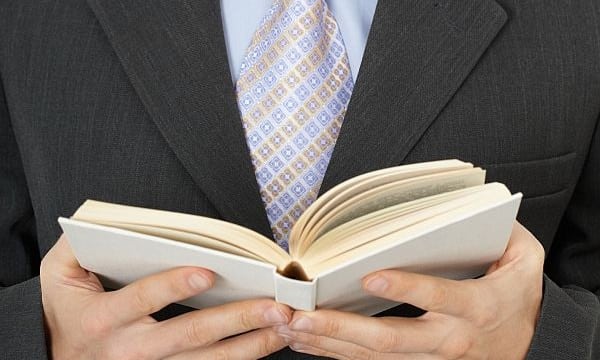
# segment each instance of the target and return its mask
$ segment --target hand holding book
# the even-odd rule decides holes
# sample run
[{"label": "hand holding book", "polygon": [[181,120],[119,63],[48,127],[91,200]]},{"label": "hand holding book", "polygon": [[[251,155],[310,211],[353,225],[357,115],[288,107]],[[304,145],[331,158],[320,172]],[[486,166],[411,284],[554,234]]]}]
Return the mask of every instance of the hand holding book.
[{"label": "hand holding book", "polygon": [[429,312],[418,318],[384,317],[369,317],[332,310],[319,310],[312,312],[295,311],[290,324],[278,327],[278,332],[295,351],[334,358],[393,358],[418,354],[424,358],[475,358],[522,359],[526,357],[539,316],[542,294],[544,251],[537,239],[522,226],[516,222],[507,249],[500,260],[492,264],[484,277],[473,280],[457,281],[395,270],[384,270],[367,276],[363,281],[364,289],[375,296],[395,301],[409,303]]},{"label": "hand holding book", "polygon": [[284,347],[285,343],[273,330],[273,326],[288,323],[292,314],[288,307],[268,299],[258,299],[232,303],[192,312],[160,322],[149,315],[168,305],[194,295],[202,295],[214,285],[214,273],[204,269],[191,267],[175,268],[140,279],[116,291],[105,292],[97,277],[80,267],[63,235],[44,258],[40,271],[40,278],[43,307],[50,359],[179,359],[217,358],[225,354],[232,358],[260,358]]},{"label": "hand holding book", "polygon": [[190,215],[89,201],[82,206],[71,219],[59,219],[82,266],[98,274],[108,287],[119,287],[152,273],[183,265],[203,266],[217,273],[215,287],[202,296],[189,299],[182,303],[200,308],[248,298],[270,297],[298,309],[330,308],[372,314],[393,306],[395,302],[376,298],[361,291],[360,279],[371,272],[388,268],[402,268],[406,270],[452,278],[467,278],[482,274],[487,266],[501,256],[505,248],[520,200],[520,194],[512,195],[501,183],[484,184],[485,172],[457,159],[401,166],[371,172],[346,181],[327,192],[309,207],[293,227],[290,239],[290,254],[286,253],[272,241],[248,229],[223,221]]}]

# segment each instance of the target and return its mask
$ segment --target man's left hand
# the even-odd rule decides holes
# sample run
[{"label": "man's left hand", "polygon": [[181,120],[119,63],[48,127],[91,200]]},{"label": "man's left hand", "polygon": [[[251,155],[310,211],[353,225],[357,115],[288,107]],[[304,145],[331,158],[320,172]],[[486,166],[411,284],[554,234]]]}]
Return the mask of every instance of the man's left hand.
[{"label": "man's left hand", "polygon": [[541,304],[542,294],[544,251],[537,239],[520,224],[515,223],[507,249],[502,258],[491,266],[483,278],[457,281],[393,270],[380,271],[363,278],[363,286],[366,291],[376,296],[403,303],[411,304],[427,311],[424,315],[416,318],[388,317],[377,318],[330,310],[320,310],[313,312],[295,312],[291,324],[277,328],[279,334],[284,337],[292,349],[301,352],[341,359],[521,359],[527,354],[534,332]]}]

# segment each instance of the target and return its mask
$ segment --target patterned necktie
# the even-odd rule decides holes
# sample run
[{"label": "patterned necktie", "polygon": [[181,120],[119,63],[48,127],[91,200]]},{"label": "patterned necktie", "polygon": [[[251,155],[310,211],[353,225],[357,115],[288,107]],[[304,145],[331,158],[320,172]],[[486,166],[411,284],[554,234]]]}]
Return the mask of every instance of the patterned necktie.
[{"label": "patterned necktie", "polygon": [[324,0],[275,0],[253,37],[241,67],[241,73],[236,85],[237,98],[257,180],[275,239],[281,247],[287,250],[289,233],[292,226],[303,212],[316,198],[336,141],[354,85],[345,46],[336,21]]}]

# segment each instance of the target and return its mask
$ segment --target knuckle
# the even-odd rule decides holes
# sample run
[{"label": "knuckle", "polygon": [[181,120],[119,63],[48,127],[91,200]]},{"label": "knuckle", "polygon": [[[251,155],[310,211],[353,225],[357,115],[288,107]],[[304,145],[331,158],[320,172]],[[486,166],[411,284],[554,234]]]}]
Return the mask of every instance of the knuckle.
[{"label": "knuckle", "polygon": [[249,309],[240,312],[237,318],[239,324],[241,328],[249,330],[256,328],[260,318],[261,314],[253,309]]},{"label": "knuckle", "polygon": [[199,321],[190,321],[186,326],[184,331],[185,337],[188,343],[197,346],[201,346],[206,345],[209,341],[209,337],[206,335],[210,333],[206,327],[205,324]]},{"label": "knuckle", "polygon": [[272,308],[274,304],[272,301],[257,302],[254,301],[246,303],[241,307],[235,309],[236,314],[234,315],[238,325],[240,328],[248,330],[256,329],[260,327],[264,327],[266,321],[264,316],[265,312]]},{"label": "knuckle", "polygon": [[45,277],[45,276],[48,272],[48,261],[49,255],[45,255],[41,260],[40,265],[40,277]]},{"label": "knuckle", "polygon": [[53,254],[49,253],[41,259],[39,270],[40,272],[39,276],[40,278],[40,283],[42,287],[47,287],[46,285],[50,284],[55,281],[54,278],[58,278],[62,272],[58,272],[56,268],[56,262],[52,260],[52,255]]},{"label": "knuckle", "polygon": [[397,333],[390,327],[386,325],[376,338],[374,351],[386,353],[389,352],[394,352],[396,349],[401,348],[401,340]]},{"label": "knuckle", "polygon": [[491,295],[495,293],[492,285],[486,284],[482,284],[478,285],[471,285],[469,291],[472,295],[470,298],[479,299],[476,301],[465,299],[463,305],[466,310],[465,317],[467,319],[476,327],[480,329],[490,329],[496,327],[500,317],[500,305],[501,305],[495,296]]},{"label": "knuckle", "polygon": [[262,339],[258,342],[257,349],[256,349],[259,354],[269,354],[272,347],[272,345],[271,347],[272,342],[268,337]]},{"label": "knuckle", "polygon": [[277,343],[278,345],[278,342],[276,338],[270,334],[265,336],[264,336],[258,341],[257,350],[260,354],[264,354],[266,355],[271,353],[276,349],[278,348]]},{"label": "knuckle", "polygon": [[209,358],[211,359],[218,360],[228,360],[231,358],[228,351],[224,348],[223,347],[219,347],[216,349],[211,353]]},{"label": "knuckle", "polygon": [[430,299],[429,300],[429,308],[434,311],[446,308],[448,302],[449,292],[447,286],[437,286],[432,290]]},{"label": "knuckle", "polygon": [[310,334],[306,334],[302,340],[302,342],[308,344],[312,347],[315,348],[322,348],[323,346],[323,338],[320,336]]},{"label": "knuckle", "polygon": [[373,360],[382,358],[378,354],[370,350],[361,348],[361,349],[358,350],[360,360],[361,359],[368,360]]},{"label": "knuckle", "polygon": [[377,359],[378,357],[377,353],[369,349],[357,346],[353,346],[351,350],[349,351],[350,355],[343,358],[346,359],[372,360]]},{"label": "knuckle", "polygon": [[448,359],[459,359],[467,357],[474,344],[473,340],[469,337],[459,337],[461,338],[456,337],[449,342],[446,346],[444,353],[444,357]]},{"label": "knuckle", "polygon": [[496,327],[499,317],[499,310],[494,304],[490,303],[489,305],[484,307],[479,310],[477,315],[474,320],[474,324],[477,328],[482,329],[487,329]]},{"label": "knuckle", "polygon": [[93,339],[104,338],[108,336],[111,332],[113,330],[113,326],[108,317],[103,315],[101,312],[88,312],[83,313],[80,318],[80,326],[82,333],[85,336]]},{"label": "knuckle", "polygon": [[326,320],[322,325],[322,329],[323,335],[328,336],[333,336],[337,335],[340,331],[340,323],[337,321],[330,320]]},{"label": "knuckle", "polygon": [[543,263],[545,259],[545,250],[543,246],[539,241],[535,241],[535,243],[533,251],[532,250],[535,260],[539,263]]},{"label": "knuckle", "polygon": [[132,299],[134,303],[135,308],[139,310],[142,314],[148,314],[152,313],[156,311],[155,304],[154,304],[145,284],[140,282],[135,289],[133,293],[133,297]]}]

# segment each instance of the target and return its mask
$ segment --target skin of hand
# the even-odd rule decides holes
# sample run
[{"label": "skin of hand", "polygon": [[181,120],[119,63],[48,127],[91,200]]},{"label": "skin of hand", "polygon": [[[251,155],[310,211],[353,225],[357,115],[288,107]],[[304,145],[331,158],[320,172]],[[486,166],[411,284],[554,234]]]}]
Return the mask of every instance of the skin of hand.
[{"label": "skin of hand", "polygon": [[492,265],[482,278],[457,281],[393,270],[385,270],[371,274],[363,279],[363,289],[375,296],[413,305],[428,311],[418,318],[385,317],[377,318],[330,310],[318,310],[314,312],[295,312],[290,324],[277,327],[277,331],[295,351],[339,359],[523,359],[527,354],[535,329],[542,301],[544,249],[535,237],[516,221],[507,248],[502,258]]},{"label": "skin of hand", "polygon": [[263,357],[286,346],[285,342],[274,330],[274,326],[288,323],[292,316],[291,310],[285,306],[266,299],[245,301],[190,312],[158,323],[149,315],[172,303],[185,299],[208,290],[214,282],[214,275],[208,270],[192,267],[178,268],[144,278],[116,291],[106,293],[96,276],[80,267],[63,235],[44,258],[41,265],[40,276],[44,314],[50,348],[49,355],[54,359],[185,359],[212,358],[253,359]]}]

